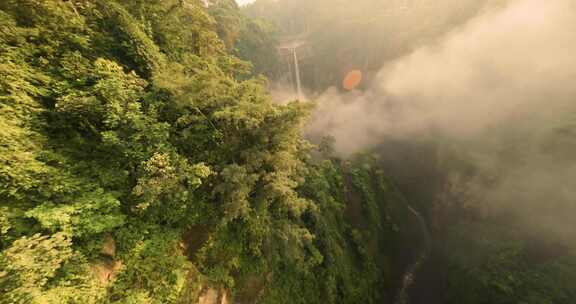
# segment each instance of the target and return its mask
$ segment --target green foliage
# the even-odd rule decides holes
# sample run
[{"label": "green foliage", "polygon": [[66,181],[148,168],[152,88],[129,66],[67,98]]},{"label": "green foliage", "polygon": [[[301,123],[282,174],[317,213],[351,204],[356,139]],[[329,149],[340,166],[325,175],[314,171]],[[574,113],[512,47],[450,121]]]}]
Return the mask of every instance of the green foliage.
[{"label": "green foliage", "polygon": [[122,225],[125,217],[119,212],[120,202],[115,198],[109,194],[105,194],[101,189],[95,191],[88,192],[71,204],[57,205],[50,203],[43,204],[27,212],[26,215],[35,219],[45,228],[54,231],[62,231],[80,237],[105,232]]},{"label": "green foliage", "polygon": [[150,76],[155,71],[161,68],[164,63],[164,57],[159,48],[147,34],[143,28],[125,8],[119,4],[113,1],[96,1],[98,8],[103,17],[102,19],[103,25],[117,37],[117,43],[122,46],[119,50],[131,65],[135,69],[143,75]]},{"label": "green foliage", "polygon": [[[231,288],[248,276],[274,271],[279,261],[289,261],[295,265],[315,265],[322,259],[318,253],[308,256],[314,238],[301,218],[315,205],[297,193],[306,173],[305,156],[307,146],[300,134],[309,106],[297,104],[283,106],[273,105],[264,87],[265,79],[246,79],[250,65],[226,53],[236,38],[236,22],[241,19],[235,3],[221,1],[208,8],[200,1],[29,1],[3,1],[0,5],[0,208],[0,249],[2,253],[2,290],[7,293],[6,303],[73,303],[77,302],[176,303],[191,283],[192,260],[211,284],[225,284]],[[181,235],[199,225],[207,227],[207,241],[196,244],[195,257]],[[102,264],[123,265],[112,269],[104,281],[91,275]],[[111,234],[116,249],[103,251],[101,238]]]},{"label": "green foliage", "polygon": [[[391,274],[387,262],[392,256],[393,243],[386,239],[385,235],[396,234],[389,222],[379,222],[387,217],[389,206],[403,203],[395,200],[384,185],[373,182],[368,176],[380,174],[370,168],[372,161],[366,158],[360,158],[354,162],[343,167],[336,162],[324,161],[317,163],[310,163],[306,183],[299,189],[303,195],[316,202],[316,206],[305,215],[307,229],[315,236],[307,248],[307,257],[299,262],[284,261],[277,264],[278,269],[271,279],[270,286],[262,299],[262,303],[286,303],[288,298],[291,303],[381,303],[388,295]],[[358,218],[352,215],[357,207],[363,210]],[[370,195],[371,203],[364,199],[365,195]],[[354,183],[349,183],[351,173]],[[377,222],[371,223],[374,218]]]},{"label": "green foliage", "polygon": [[546,252],[551,244],[539,244],[542,248],[529,249],[525,240],[517,235],[512,227],[504,228],[500,225],[469,222],[465,222],[451,229],[447,245],[451,248],[447,254],[449,265],[449,285],[448,303],[496,303],[500,304],[517,303],[563,303],[570,302],[575,295],[574,283],[573,279],[576,273],[576,256],[566,248],[541,261],[535,261],[531,256],[531,251],[536,250]]},{"label": "green foliage", "polygon": [[24,287],[42,286],[46,285],[49,279],[55,276],[56,271],[61,267],[61,264],[69,260],[72,257],[71,242],[64,234],[60,233],[50,237],[42,236],[37,234],[29,238],[23,238],[14,242],[12,246],[3,253],[6,260],[5,267],[7,273],[18,276],[18,279]]},{"label": "green foliage", "polygon": [[236,2],[232,0],[209,0],[209,14],[214,17],[217,27],[217,31],[219,35],[228,49],[231,49],[235,44],[243,19],[238,9]]},{"label": "green foliage", "polygon": [[178,298],[185,286],[187,274],[190,270],[190,264],[182,254],[179,245],[179,232],[158,228],[153,228],[146,231],[136,230],[132,227],[119,230],[117,235],[119,243],[124,243],[119,257],[123,262],[123,270],[119,275],[110,293],[110,299],[121,300],[128,304],[138,299],[149,298],[155,303],[176,303]]},{"label": "green foliage", "polygon": [[278,78],[283,70],[281,66],[281,60],[277,48],[278,40],[276,37],[276,30],[274,26],[265,20],[249,18],[241,15],[240,25],[238,25],[234,47],[234,54],[241,58],[249,61],[253,66],[253,73],[265,75],[273,80]]},{"label": "green foliage", "polygon": [[0,257],[0,265],[2,270],[0,274],[0,289],[3,295],[0,303],[71,303],[75,302],[96,303],[100,300],[101,290],[91,280],[88,269],[83,264],[82,256],[72,250],[70,238],[62,233],[57,233],[51,236],[43,236],[39,234],[22,238],[14,242],[11,247],[5,250]]}]

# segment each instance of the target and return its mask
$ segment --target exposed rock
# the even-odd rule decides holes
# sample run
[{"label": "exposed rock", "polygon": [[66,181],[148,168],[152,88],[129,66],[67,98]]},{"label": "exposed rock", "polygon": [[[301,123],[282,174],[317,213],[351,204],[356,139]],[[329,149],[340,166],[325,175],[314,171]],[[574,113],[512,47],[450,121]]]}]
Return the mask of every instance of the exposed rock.
[{"label": "exposed rock", "polygon": [[100,252],[102,254],[110,257],[114,257],[116,252],[116,245],[115,241],[111,235],[107,234],[105,237],[104,242],[102,248]]},{"label": "exposed rock", "polygon": [[117,273],[121,270],[123,266],[122,262],[118,261],[112,261],[108,262],[102,261],[92,265],[92,270],[94,274],[98,280],[102,285],[106,285],[113,280]]},{"label": "exposed rock", "polygon": [[225,289],[218,290],[214,288],[210,288],[206,289],[200,294],[198,302],[200,304],[230,304],[229,297],[228,298],[228,293]]},{"label": "exposed rock", "polygon": [[202,293],[199,298],[199,304],[219,304],[218,301],[218,291],[212,288],[210,288],[202,292]]},{"label": "exposed rock", "polygon": [[229,304],[228,294],[226,290],[223,290],[220,302],[220,304]]}]

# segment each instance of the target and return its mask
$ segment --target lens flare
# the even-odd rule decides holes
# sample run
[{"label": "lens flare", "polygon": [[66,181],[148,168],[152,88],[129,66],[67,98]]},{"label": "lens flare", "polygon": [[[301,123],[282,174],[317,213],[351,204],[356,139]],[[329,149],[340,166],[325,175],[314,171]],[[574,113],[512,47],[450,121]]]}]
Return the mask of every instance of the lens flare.
[{"label": "lens flare", "polygon": [[362,81],[362,72],[359,70],[353,70],[349,72],[348,72],[344,79],[343,78],[342,87],[345,89],[349,91],[355,89]]}]

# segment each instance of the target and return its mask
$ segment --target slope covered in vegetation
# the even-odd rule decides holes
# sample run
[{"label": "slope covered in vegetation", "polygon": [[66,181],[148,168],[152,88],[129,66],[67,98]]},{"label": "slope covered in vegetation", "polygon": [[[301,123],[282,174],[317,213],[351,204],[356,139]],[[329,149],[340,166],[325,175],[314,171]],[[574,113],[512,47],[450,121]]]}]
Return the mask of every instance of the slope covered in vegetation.
[{"label": "slope covered in vegetation", "polygon": [[[265,78],[250,78],[249,64],[231,55],[238,22],[245,22],[232,1],[111,1],[9,0],[0,2],[0,294],[0,303],[194,303],[207,288],[223,289],[239,302],[286,303],[375,303],[390,291],[392,247],[400,224],[393,224],[389,210],[396,200],[381,174],[361,165],[342,166],[338,161],[314,161],[300,131],[310,106],[302,104],[273,105],[265,90]],[[359,196],[351,208],[349,193]],[[354,208],[354,218],[346,218],[347,209]],[[253,41],[245,35],[237,41]],[[258,35],[245,26],[249,34]]]},{"label": "slope covered in vegetation", "polygon": [[[573,76],[576,69],[571,54],[575,48],[574,33],[568,30],[576,20],[573,1],[492,0],[398,1],[258,0],[242,9],[249,17],[266,19],[276,31],[271,36],[299,43],[301,79],[310,96],[320,96],[319,123],[311,129],[336,136],[340,152],[358,151],[357,145],[365,144],[382,158],[381,165],[409,200],[425,217],[431,232],[433,247],[429,260],[418,274],[407,303],[479,303],[572,303],[576,293],[576,271],[574,166],[575,140],[573,113],[575,113]],[[341,88],[346,75],[355,69],[365,74],[362,84],[351,93],[327,87]],[[287,56],[285,74],[289,74],[293,59]]]}]

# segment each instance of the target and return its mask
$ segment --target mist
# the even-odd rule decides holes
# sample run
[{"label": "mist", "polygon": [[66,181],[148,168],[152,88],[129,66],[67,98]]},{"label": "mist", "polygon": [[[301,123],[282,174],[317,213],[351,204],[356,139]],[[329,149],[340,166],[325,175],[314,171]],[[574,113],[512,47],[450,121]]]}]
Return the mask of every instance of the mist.
[{"label": "mist", "polygon": [[576,63],[573,59],[576,49],[576,36],[573,30],[576,23],[576,16],[571,1],[548,1],[525,0],[511,2],[503,8],[495,8],[473,19],[463,27],[455,28],[443,38],[383,67],[368,92],[341,94],[335,89],[330,89],[318,98],[319,109],[310,127],[311,134],[326,133],[336,137],[336,150],[345,155],[362,150],[379,142],[383,136],[398,136],[427,131],[433,128],[451,137],[466,138],[477,136],[488,129],[511,119],[518,121],[526,119],[539,120],[566,110],[576,89],[573,83],[576,79]]},{"label": "mist", "polygon": [[543,1],[539,0],[518,0],[488,8],[462,26],[455,27],[439,39],[383,66],[367,90],[344,93],[335,88],[329,89],[317,98],[318,107],[309,126],[309,133],[312,138],[329,135],[335,138],[335,151],[345,157],[357,152],[367,150],[393,139],[410,141],[423,136],[432,137],[456,147],[484,176],[495,176],[496,183],[475,185],[483,212],[494,215],[506,214],[544,234],[560,238],[568,242],[575,237],[573,215],[576,209],[571,201],[575,194],[576,169],[569,149],[575,147],[573,140],[565,136],[555,137],[575,111],[574,98],[576,94],[576,4],[568,0]]},{"label": "mist", "polygon": [[236,0],[237,4],[240,5],[246,5],[254,2],[256,0]]}]

